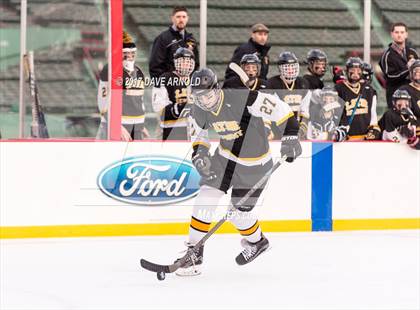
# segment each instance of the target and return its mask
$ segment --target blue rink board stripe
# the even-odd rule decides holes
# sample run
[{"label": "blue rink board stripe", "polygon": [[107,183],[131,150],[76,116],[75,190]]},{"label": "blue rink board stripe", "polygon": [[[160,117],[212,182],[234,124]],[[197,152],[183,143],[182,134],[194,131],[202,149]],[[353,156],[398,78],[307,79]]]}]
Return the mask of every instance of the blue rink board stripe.
[{"label": "blue rink board stripe", "polygon": [[332,231],[332,177],[333,155],[333,148],[332,143],[312,143],[312,162],[311,209],[312,231]]}]

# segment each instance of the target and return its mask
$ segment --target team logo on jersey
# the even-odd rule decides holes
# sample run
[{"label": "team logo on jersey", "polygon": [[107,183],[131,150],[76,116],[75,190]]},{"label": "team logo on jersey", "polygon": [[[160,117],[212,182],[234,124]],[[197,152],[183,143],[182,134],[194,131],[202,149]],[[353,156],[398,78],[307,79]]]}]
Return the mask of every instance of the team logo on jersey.
[{"label": "team logo on jersey", "polygon": [[100,190],[106,195],[116,200],[133,204],[147,206],[171,204],[183,201],[192,198],[198,193],[200,177],[198,173],[191,162],[179,158],[156,156],[149,156],[145,157],[133,157],[112,164],[101,171],[97,179],[97,184]]}]

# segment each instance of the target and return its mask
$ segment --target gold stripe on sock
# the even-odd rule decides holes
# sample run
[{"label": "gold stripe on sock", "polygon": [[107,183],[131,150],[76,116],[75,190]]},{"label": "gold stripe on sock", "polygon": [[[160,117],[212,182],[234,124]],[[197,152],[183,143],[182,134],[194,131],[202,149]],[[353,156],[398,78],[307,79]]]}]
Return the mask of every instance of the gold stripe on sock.
[{"label": "gold stripe on sock", "polygon": [[202,232],[208,232],[210,227],[210,223],[207,223],[199,220],[194,217],[191,217],[191,221],[190,226],[195,229]]},{"label": "gold stripe on sock", "polygon": [[256,232],[259,227],[259,224],[258,219],[252,226],[246,229],[242,230],[238,229],[241,235],[243,236],[247,236],[251,235]]}]

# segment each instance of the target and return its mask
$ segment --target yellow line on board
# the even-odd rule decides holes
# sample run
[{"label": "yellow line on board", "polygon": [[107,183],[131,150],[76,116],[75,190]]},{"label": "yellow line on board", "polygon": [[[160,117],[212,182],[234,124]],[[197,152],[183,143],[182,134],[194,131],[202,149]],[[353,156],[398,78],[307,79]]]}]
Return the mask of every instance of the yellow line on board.
[{"label": "yellow line on board", "polygon": [[[0,239],[34,238],[86,237],[128,236],[178,235],[188,235],[189,223],[144,223],[142,224],[105,224],[38,226],[0,226]],[[354,230],[400,229],[420,229],[420,218],[411,218],[407,219],[357,219],[333,220],[333,231]],[[274,220],[272,221],[260,221],[261,228],[265,232],[307,232],[311,231],[311,220]],[[231,223],[227,222],[216,233],[239,233]]]},{"label": "yellow line on board", "polygon": [[398,219],[353,219],[337,220],[333,220],[333,231],[356,230],[372,230],[395,229],[420,229],[420,218],[402,218]]},{"label": "yellow line on board", "polygon": [[[0,239],[31,238],[49,238],[72,237],[94,237],[117,236],[174,235],[188,235],[189,223],[145,223],[143,224],[104,224],[82,225],[35,226],[4,226],[0,227]],[[260,221],[263,231],[268,232],[301,231],[311,231],[311,220],[277,220],[275,221]],[[236,229],[229,223],[225,223],[218,231],[218,233],[238,233]]]}]

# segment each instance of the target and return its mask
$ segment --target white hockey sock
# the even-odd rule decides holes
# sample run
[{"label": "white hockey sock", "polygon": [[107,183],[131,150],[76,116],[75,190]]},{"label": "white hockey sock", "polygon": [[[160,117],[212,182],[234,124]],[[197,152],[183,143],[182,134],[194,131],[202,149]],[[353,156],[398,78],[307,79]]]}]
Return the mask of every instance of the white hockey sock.
[{"label": "white hockey sock", "polygon": [[216,209],[220,200],[225,193],[217,189],[205,185],[200,188],[200,191],[195,200],[190,226],[189,233],[189,243],[193,245],[197,243],[209,230],[213,217],[213,213]]},{"label": "white hockey sock", "polygon": [[259,224],[258,220],[255,215],[251,212],[244,212],[237,210],[230,218],[231,223],[236,227],[241,235],[248,241],[252,243],[258,242],[261,238],[262,233]]}]

